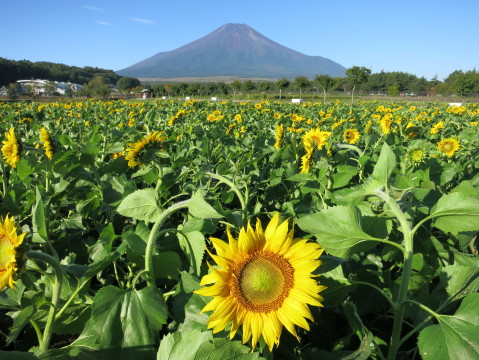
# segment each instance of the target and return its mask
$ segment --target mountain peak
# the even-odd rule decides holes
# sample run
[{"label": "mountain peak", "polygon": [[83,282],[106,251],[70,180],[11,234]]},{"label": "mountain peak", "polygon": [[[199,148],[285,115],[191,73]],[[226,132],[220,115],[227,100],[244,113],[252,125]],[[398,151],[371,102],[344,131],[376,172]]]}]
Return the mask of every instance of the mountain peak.
[{"label": "mountain peak", "polygon": [[302,76],[313,77],[320,74],[327,74],[331,76],[344,76],[345,68],[331,60],[318,56],[308,56],[283,46],[269,39],[246,24],[228,23],[221,26],[209,34],[174,50],[166,52],[162,52],[117,72],[121,75],[142,78],[200,77],[217,76],[232,76],[242,78],[262,77],[267,78],[278,78]]}]

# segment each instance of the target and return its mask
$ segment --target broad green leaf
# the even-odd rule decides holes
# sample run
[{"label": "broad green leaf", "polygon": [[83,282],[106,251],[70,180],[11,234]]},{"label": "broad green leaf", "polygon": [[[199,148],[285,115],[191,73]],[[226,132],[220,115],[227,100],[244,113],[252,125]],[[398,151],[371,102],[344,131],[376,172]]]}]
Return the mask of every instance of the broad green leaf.
[{"label": "broad green leaf", "polygon": [[350,181],[358,172],[358,168],[354,166],[346,165],[341,165],[336,168],[336,173],[332,175],[333,184],[333,188],[340,188],[347,185]]},{"label": "broad green leaf", "polygon": [[390,176],[397,165],[396,156],[392,150],[386,142],[384,142],[378,159],[375,166],[372,174],[371,175],[372,178],[381,182],[385,186],[387,185]]},{"label": "broad green leaf", "polygon": [[195,354],[203,342],[208,342],[214,338],[210,331],[204,332],[197,330],[189,330],[187,331],[175,332],[167,335],[163,338],[160,344],[157,355],[157,360],[192,360],[196,359]]},{"label": "broad green leaf", "polygon": [[466,296],[471,293],[476,292],[479,288],[479,257],[470,257],[468,263],[469,264],[460,264],[456,263],[452,265],[444,266],[439,277],[441,285],[444,287],[449,296],[455,296],[458,298]]},{"label": "broad green leaf", "polygon": [[460,306],[454,315],[438,315],[438,319],[439,324],[430,326],[421,331],[418,340],[418,344],[421,355],[424,359],[446,359],[441,353],[447,354],[447,359],[453,360],[474,360],[479,358],[479,343],[478,339],[479,323],[479,293],[473,293],[464,298]]},{"label": "broad green leaf", "polygon": [[297,225],[304,231],[315,235],[319,244],[331,255],[343,258],[348,258],[355,254],[355,253],[368,250],[376,246],[375,240],[377,239],[367,234],[361,229],[360,214],[356,207],[348,206],[335,206],[314,214],[307,215],[296,220]]},{"label": "broad green leaf", "polygon": [[147,222],[153,222],[159,217],[159,199],[158,194],[152,187],[147,189],[137,190],[124,198],[116,210],[122,215]]},{"label": "broad green leaf", "polygon": [[158,341],[159,333],[167,318],[167,309],[161,292],[158,288],[146,287],[139,291],[132,289],[122,289],[112,286],[106,286],[97,292],[93,301],[91,318],[86,325],[81,337],[94,336],[101,350],[108,350],[108,358],[116,357],[120,359],[136,359],[150,356],[155,351],[154,346]]},{"label": "broad green leaf", "polygon": [[194,270],[196,275],[199,276],[200,274],[203,257],[206,247],[206,243],[204,235],[198,231],[193,231],[189,232],[178,232],[177,234],[180,246],[185,254],[188,258],[191,266]]},{"label": "broad green leaf", "polygon": [[211,342],[203,342],[199,348],[195,356],[194,360],[248,360],[261,359],[257,353],[252,353],[249,347],[242,345],[240,341],[232,341],[228,339],[220,338],[216,338]]},{"label": "broad green leaf", "polygon": [[447,350],[445,335],[440,326],[438,325],[433,325],[426,328],[420,332],[418,339],[418,343],[420,354],[423,360],[450,360]]},{"label": "broad green leaf", "polygon": [[196,192],[187,202],[188,209],[191,214],[196,217],[201,218],[222,218],[223,216],[216,211],[213,207],[204,200],[203,196]]},{"label": "broad green leaf", "polygon": [[156,278],[169,278],[177,279],[179,276],[179,270],[181,267],[181,260],[179,255],[175,252],[171,251],[167,251],[153,256],[153,265],[154,273]]},{"label": "broad green leaf", "polygon": [[461,192],[455,192],[450,194],[442,196],[432,210],[430,216],[435,218],[435,226],[445,232],[450,232],[455,234],[459,232],[470,231],[479,231],[479,199],[476,197],[468,196]]}]

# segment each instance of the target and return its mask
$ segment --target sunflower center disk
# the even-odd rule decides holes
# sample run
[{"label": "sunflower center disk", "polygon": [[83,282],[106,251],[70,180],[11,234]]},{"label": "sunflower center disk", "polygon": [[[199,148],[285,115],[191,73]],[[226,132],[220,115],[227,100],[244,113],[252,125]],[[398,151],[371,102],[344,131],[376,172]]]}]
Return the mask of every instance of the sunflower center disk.
[{"label": "sunflower center disk", "polygon": [[285,278],[280,268],[267,259],[259,258],[255,258],[246,264],[241,273],[239,281],[241,292],[248,302],[249,302],[253,305],[261,305],[273,302],[281,296],[284,288]]}]

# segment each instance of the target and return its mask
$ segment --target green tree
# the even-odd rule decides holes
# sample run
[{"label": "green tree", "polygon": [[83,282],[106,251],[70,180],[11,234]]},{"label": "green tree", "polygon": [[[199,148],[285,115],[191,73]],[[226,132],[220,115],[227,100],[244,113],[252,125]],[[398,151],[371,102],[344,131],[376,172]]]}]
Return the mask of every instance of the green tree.
[{"label": "green tree", "polygon": [[355,89],[360,87],[363,84],[367,82],[368,78],[371,73],[371,70],[365,67],[362,67],[354,66],[352,67],[347,69],[346,72],[346,78],[348,82],[352,87],[352,104],[354,101],[354,95]]},{"label": "green tree", "polygon": [[133,89],[134,88],[141,85],[141,82],[136,78],[129,77],[125,76],[122,76],[116,83],[116,88],[120,91]]},{"label": "green tree", "polygon": [[396,81],[393,85],[389,86],[387,90],[388,90],[388,95],[391,96],[395,97],[399,95],[400,92],[398,83]]},{"label": "green tree", "polygon": [[95,76],[88,84],[83,87],[82,93],[90,97],[106,98],[111,92],[111,91],[110,87],[106,84],[102,76]]},{"label": "green tree", "polygon": [[282,91],[286,89],[290,86],[290,82],[288,79],[284,78],[276,81],[275,87],[278,89],[279,89],[279,96],[280,100],[282,96]]},{"label": "green tree", "polygon": [[302,96],[302,91],[305,90],[306,90],[311,87],[311,83],[309,79],[303,76],[299,76],[295,78],[292,84],[293,89],[298,90],[299,90],[300,95],[300,99]]},{"label": "green tree", "polygon": [[236,99],[236,92],[241,90],[242,85],[241,81],[237,80],[234,80],[230,85],[231,88],[233,89],[234,99]]},{"label": "green tree", "polygon": [[10,83],[7,88],[7,94],[9,99],[16,99],[18,96],[20,87],[18,83]]},{"label": "green tree", "polygon": [[323,100],[324,104],[326,101],[326,97],[327,91],[331,89],[334,84],[334,80],[328,75],[326,74],[322,74],[324,75],[316,75],[315,79],[313,81],[314,84],[323,91],[324,98]]}]

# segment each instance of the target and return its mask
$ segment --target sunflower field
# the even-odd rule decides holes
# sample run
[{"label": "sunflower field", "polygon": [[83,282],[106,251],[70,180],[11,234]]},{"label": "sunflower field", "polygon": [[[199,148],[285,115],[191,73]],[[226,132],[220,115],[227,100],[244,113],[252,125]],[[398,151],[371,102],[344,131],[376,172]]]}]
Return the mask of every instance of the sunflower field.
[{"label": "sunflower field", "polygon": [[242,102],[153,100],[137,102],[88,100],[47,103],[32,102],[0,103],[1,160],[0,165],[0,359],[156,359],[161,360],[246,359],[479,359],[479,107],[475,104],[452,106],[436,102],[416,104],[401,102],[320,103]]}]

